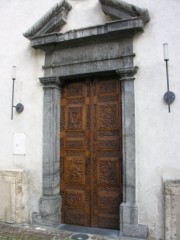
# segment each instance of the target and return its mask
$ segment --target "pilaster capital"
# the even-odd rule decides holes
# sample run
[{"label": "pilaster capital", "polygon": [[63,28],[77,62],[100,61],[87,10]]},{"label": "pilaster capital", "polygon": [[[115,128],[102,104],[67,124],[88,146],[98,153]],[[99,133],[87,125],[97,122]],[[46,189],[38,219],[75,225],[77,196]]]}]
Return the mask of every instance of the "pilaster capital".
[{"label": "pilaster capital", "polygon": [[59,77],[55,76],[50,76],[48,77],[43,77],[39,78],[40,82],[44,85],[44,88],[56,88],[60,90],[61,90],[61,88],[63,84]]},{"label": "pilaster capital", "polygon": [[122,81],[135,80],[134,74],[135,75],[137,72],[138,68],[136,65],[135,67],[131,67],[127,68],[117,69],[116,72],[120,77],[121,82]]}]

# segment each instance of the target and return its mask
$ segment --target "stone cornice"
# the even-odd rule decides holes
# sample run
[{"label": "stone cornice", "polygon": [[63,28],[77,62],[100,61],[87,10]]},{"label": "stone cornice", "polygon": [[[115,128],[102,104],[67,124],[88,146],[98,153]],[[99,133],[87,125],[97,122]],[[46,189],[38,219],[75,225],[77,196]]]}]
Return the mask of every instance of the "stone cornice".
[{"label": "stone cornice", "polygon": [[28,30],[24,33],[24,36],[29,39],[30,39],[36,36],[39,36],[58,30],[56,29],[60,30],[62,26],[66,23],[66,18],[68,13],[71,9],[72,8],[70,4],[65,0],[64,0],[57,4],[51,9],[41,18]]},{"label": "stone cornice", "polygon": [[108,15],[113,19],[128,19],[134,17],[139,17],[144,21],[142,22],[146,23],[150,20],[149,13],[147,9],[142,9],[136,6],[125,2],[121,0],[99,0],[102,5],[103,12],[107,15]]},{"label": "stone cornice", "polygon": [[133,5],[120,0],[99,0],[102,6],[104,13],[110,16],[114,20],[106,23],[107,24],[80,29],[74,30],[64,33],[59,33],[60,29],[66,23],[67,13],[71,10],[72,6],[65,0],[61,0],[61,2],[57,4],[49,11],[36,23],[27,31],[24,34],[25,37],[31,40],[31,46],[35,48],[39,48],[46,51],[46,46],[58,45],[61,47],[69,47],[69,41],[71,45],[76,44],[74,45],[90,44],[94,41],[98,41],[98,39],[106,41],[113,37],[116,38],[121,36],[117,36],[118,32],[122,37],[122,33],[134,34],[138,31],[143,30],[145,24],[150,20],[148,10],[139,8]]},{"label": "stone cornice", "polygon": [[101,38],[101,41],[107,41],[108,37],[112,39],[112,38],[116,39],[118,35],[123,33],[128,34],[133,34],[138,31],[142,31],[144,26],[144,22],[139,18],[131,18],[131,19],[112,21],[105,24],[87,28],[70,31],[62,34],[62,33],[47,34],[42,36],[36,37],[36,36],[31,39],[31,46],[35,48],[39,48],[43,49],[43,47],[56,44],[64,45],[68,45],[68,42],[70,42],[72,47],[72,45],[73,41],[76,45],[77,43],[81,44],[90,43],[94,43],[92,42],[97,40],[95,39]]}]

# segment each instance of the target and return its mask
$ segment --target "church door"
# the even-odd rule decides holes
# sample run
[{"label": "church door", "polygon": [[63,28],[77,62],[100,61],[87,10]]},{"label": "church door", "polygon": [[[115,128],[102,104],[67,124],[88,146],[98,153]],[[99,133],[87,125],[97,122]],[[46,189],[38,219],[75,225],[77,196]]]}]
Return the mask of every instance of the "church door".
[{"label": "church door", "polygon": [[96,79],[88,79],[68,81],[62,90],[61,107],[61,154],[60,166],[61,180],[60,190],[63,201],[62,206],[62,223],[94,227],[114,229],[119,229],[119,207],[122,201],[122,141],[120,81],[115,78],[102,78]]}]

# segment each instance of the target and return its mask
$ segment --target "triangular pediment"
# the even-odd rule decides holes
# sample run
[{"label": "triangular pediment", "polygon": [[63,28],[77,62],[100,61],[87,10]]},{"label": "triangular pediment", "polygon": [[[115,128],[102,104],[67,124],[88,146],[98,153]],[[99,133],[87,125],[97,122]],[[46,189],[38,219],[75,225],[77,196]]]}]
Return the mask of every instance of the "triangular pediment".
[{"label": "triangular pediment", "polygon": [[[31,39],[60,31],[62,27],[66,24],[67,18],[67,16],[72,7],[68,1],[66,0],[62,0],[61,2],[57,4],[51,9],[32,26],[29,30],[24,33],[25,38]],[[102,11],[112,19],[112,21],[117,20],[125,20],[135,18],[141,18],[144,23],[144,24],[148,22],[150,20],[148,10],[146,9],[142,9],[134,5],[125,2],[120,0],[97,0],[101,3],[102,7]]]},{"label": "triangular pediment", "polygon": [[127,19],[134,17],[138,17],[142,18],[144,23],[147,23],[150,19],[149,14],[147,9],[142,9],[136,6],[125,2],[120,0],[99,0],[102,5],[102,9],[105,14],[110,16],[112,20]]},{"label": "triangular pediment", "polygon": [[72,8],[70,4],[65,0],[63,0],[52,8],[41,18],[29,29],[24,33],[24,35],[25,37],[30,39],[34,37],[40,36],[46,34],[54,32],[58,32],[66,22],[67,15],[68,13],[71,9]]}]

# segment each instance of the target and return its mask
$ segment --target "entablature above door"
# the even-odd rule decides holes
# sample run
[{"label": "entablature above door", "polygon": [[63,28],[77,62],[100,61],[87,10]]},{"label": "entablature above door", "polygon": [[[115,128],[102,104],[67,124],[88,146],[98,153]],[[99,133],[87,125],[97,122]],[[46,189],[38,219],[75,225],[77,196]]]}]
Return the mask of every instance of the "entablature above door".
[{"label": "entablature above door", "polygon": [[107,22],[102,25],[93,26],[85,28],[72,30],[64,33],[59,33],[63,25],[66,24],[66,19],[68,14],[72,7],[66,0],[64,0],[57,4],[51,9],[36,23],[27,31],[23,35],[31,41],[31,46],[35,48],[40,49],[47,51],[51,46],[57,45],[60,47],[70,47],[73,45],[77,45],[87,44],[99,41],[100,42],[105,40],[105,38],[107,42],[109,38],[117,38],[121,37],[125,34],[129,34],[134,35],[138,31],[142,31],[146,23],[150,20],[148,10],[146,9],[142,9],[138,7],[120,0],[99,0],[102,6],[102,11],[110,17],[111,21]]}]

